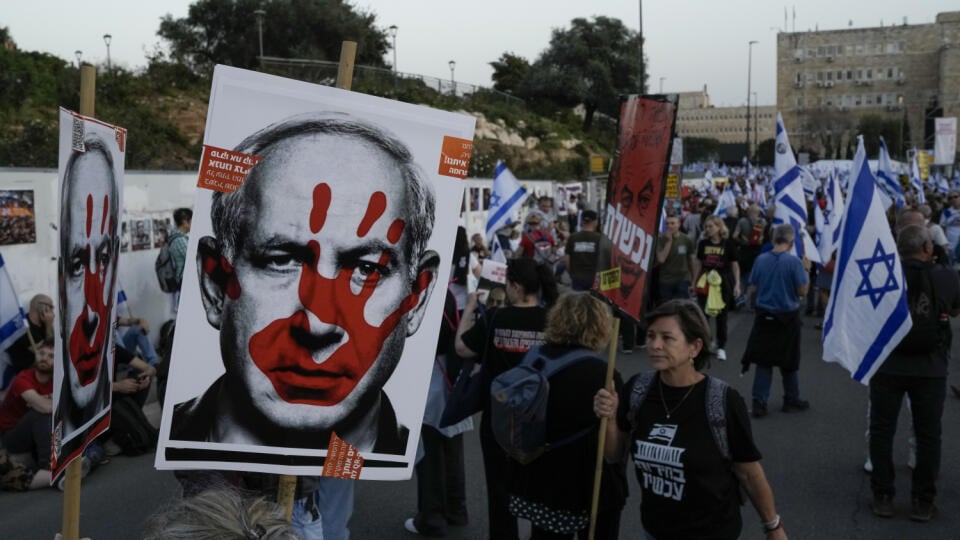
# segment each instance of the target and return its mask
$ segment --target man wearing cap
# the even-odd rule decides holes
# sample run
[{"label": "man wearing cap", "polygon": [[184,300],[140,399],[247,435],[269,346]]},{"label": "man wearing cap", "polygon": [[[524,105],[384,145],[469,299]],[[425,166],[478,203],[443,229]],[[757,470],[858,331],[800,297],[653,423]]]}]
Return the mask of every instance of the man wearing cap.
[{"label": "man wearing cap", "polygon": [[522,236],[520,243],[520,256],[533,259],[537,262],[543,264],[551,264],[554,262],[553,255],[555,251],[556,243],[552,235],[547,230],[542,227],[543,221],[541,214],[531,211],[527,216],[525,221],[526,225],[526,231]]},{"label": "man wearing cap", "polygon": [[590,290],[594,282],[596,273],[609,267],[612,246],[610,240],[602,233],[597,231],[598,217],[597,212],[590,210],[584,210],[581,215],[581,230],[571,235],[567,240],[563,262],[567,268],[571,278],[571,285],[573,289],[579,291]]}]

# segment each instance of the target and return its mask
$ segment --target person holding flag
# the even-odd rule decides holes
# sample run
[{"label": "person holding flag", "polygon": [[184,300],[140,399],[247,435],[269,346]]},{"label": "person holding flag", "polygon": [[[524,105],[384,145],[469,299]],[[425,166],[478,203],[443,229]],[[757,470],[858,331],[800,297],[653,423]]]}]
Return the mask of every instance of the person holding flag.
[{"label": "person holding flag", "polygon": [[917,204],[925,204],[926,201],[923,184],[920,174],[916,152],[914,150],[914,155],[912,160],[910,170],[910,181],[911,185],[916,192],[916,196]]},{"label": "person holding flag", "polygon": [[881,189],[880,193],[886,207],[893,205],[897,208],[902,208],[905,203],[904,196],[898,180],[898,176],[893,170],[889,154],[884,139],[880,136],[880,144],[877,173],[876,178]]},{"label": "person holding flag", "polygon": [[775,160],[776,179],[774,183],[775,193],[774,197],[775,209],[773,225],[785,223],[791,224],[795,231],[795,244],[793,250],[793,254],[801,258],[806,257],[815,262],[821,262],[812,241],[806,231],[808,219],[805,194],[801,177],[801,169],[796,163],[783,122],[782,115],[778,112],[776,129]]},{"label": "person holding flag", "polygon": [[488,211],[488,217],[486,225],[486,234],[488,241],[492,240],[497,230],[512,223],[517,211],[522,208],[525,201],[529,195],[527,191],[517,180],[503,162],[498,161],[495,168],[493,190],[491,194]]}]

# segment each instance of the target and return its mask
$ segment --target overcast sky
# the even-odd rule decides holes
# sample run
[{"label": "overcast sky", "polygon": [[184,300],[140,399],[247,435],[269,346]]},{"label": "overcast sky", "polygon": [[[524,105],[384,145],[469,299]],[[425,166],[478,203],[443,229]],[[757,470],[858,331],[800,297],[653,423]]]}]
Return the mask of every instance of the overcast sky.
[{"label": "overcast sky", "polygon": [[[662,76],[664,92],[698,90],[705,84],[715,106],[746,104],[747,86],[748,41],[754,39],[752,85],[761,106],[776,103],[776,32],[783,29],[785,8],[788,16],[787,30],[845,29],[852,20],[854,28],[900,24],[906,15],[910,24],[932,23],[938,12],[960,9],[956,0],[914,0],[910,2],[879,2],[864,0],[803,0],[787,4],[766,0],[694,0],[648,1],[642,6],[650,91],[658,92]],[[456,61],[455,80],[490,87],[491,63],[507,50],[533,60],[548,45],[552,29],[567,26],[572,18],[602,15],[619,18],[631,29],[639,28],[638,0],[480,0],[354,0],[353,5],[375,13],[380,27],[397,26],[397,63],[400,71],[444,78],[450,77],[448,61]],[[7,26],[20,49],[45,51],[73,61],[75,49],[83,51],[84,61],[105,62],[106,50],[102,35],[112,34],[111,61],[131,68],[145,65],[144,53],[160,41],[156,34],[161,16],[168,13],[178,17],[186,16],[190,0],[117,1],[111,0],[2,0],[0,26]],[[269,35],[264,35],[265,53],[269,55]],[[392,61],[392,51],[385,60]]]}]

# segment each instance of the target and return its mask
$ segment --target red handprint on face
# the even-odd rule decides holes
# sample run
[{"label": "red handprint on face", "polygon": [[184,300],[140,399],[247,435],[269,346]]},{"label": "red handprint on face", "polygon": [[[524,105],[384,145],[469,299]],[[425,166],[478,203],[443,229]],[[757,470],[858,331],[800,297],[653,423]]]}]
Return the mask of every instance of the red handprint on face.
[{"label": "red handprint on face", "polygon": [[[93,196],[88,194],[86,201],[86,218],[85,237],[88,243],[82,248],[83,268],[84,308],[74,324],[70,335],[69,344],[70,357],[76,370],[79,382],[85,387],[96,380],[102,357],[107,329],[110,325],[108,318],[109,305],[105,300],[105,294],[108,268],[110,264],[110,255],[102,260],[98,251],[91,238],[92,233],[94,208]],[[100,227],[100,236],[102,239],[106,230],[109,207],[109,196],[104,195],[103,210]]]},{"label": "red handprint on face", "polygon": [[[269,379],[280,397],[289,402],[326,406],[337,404],[348,396],[363,376],[379,358],[385,343],[408,312],[417,306],[421,294],[431,282],[433,275],[425,271],[418,275],[409,292],[377,327],[369,324],[364,315],[365,308],[384,276],[376,268],[367,275],[354,293],[356,268],[341,268],[333,279],[321,276],[317,269],[323,247],[317,240],[309,240],[308,247],[311,257],[302,266],[298,289],[298,297],[303,308],[286,318],[273,321],[249,340],[249,351],[253,362]],[[333,198],[329,184],[321,183],[314,188],[313,203],[309,218],[310,231],[317,235],[323,229]],[[385,193],[377,191],[370,196],[366,211],[356,230],[358,240],[365,238],[384,214],[388,202]],[[400,240],[405,226],[403,219],[395,219],[388,228],[386,236],[388,243],[396,245]],[[324,333],[311,328],[308,312],[329,329]],[[331,355],[319,363],[314,360],[314,353],[334,349]],[[380,268],[389,263],[389,254],[383,253],[373,267]]]}]

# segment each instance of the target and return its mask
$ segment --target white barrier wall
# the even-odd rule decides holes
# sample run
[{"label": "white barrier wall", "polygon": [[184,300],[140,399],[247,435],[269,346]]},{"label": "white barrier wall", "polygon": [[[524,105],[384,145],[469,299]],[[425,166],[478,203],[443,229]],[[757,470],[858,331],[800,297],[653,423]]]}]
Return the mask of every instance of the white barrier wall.
[{"label": "white barrier wall", "polygon": [[[34,190],[37,243],[10,245],[0,245],[0,249],[21,303],[26,308],[32,296],[42,292],[56,297],[56,265],[58,234],[56,227],[58,222],[57,171],[49,169],[20,169],[0,168],[0,191],[13,190]],[[194,172],[126,171],[124,190],[124,222],[140,218],[172,218],[173,210],[180,207],[191,207],[197,178]],[[160,325],[170,317],[170,296],[160,291],[154,272],[154,262],[159,250],[152,247],[139,251],[121,252],[118,273],[120,285],[126,293],[132,314],[145,319],[150,323],[151,336],[155,341]]]}]

